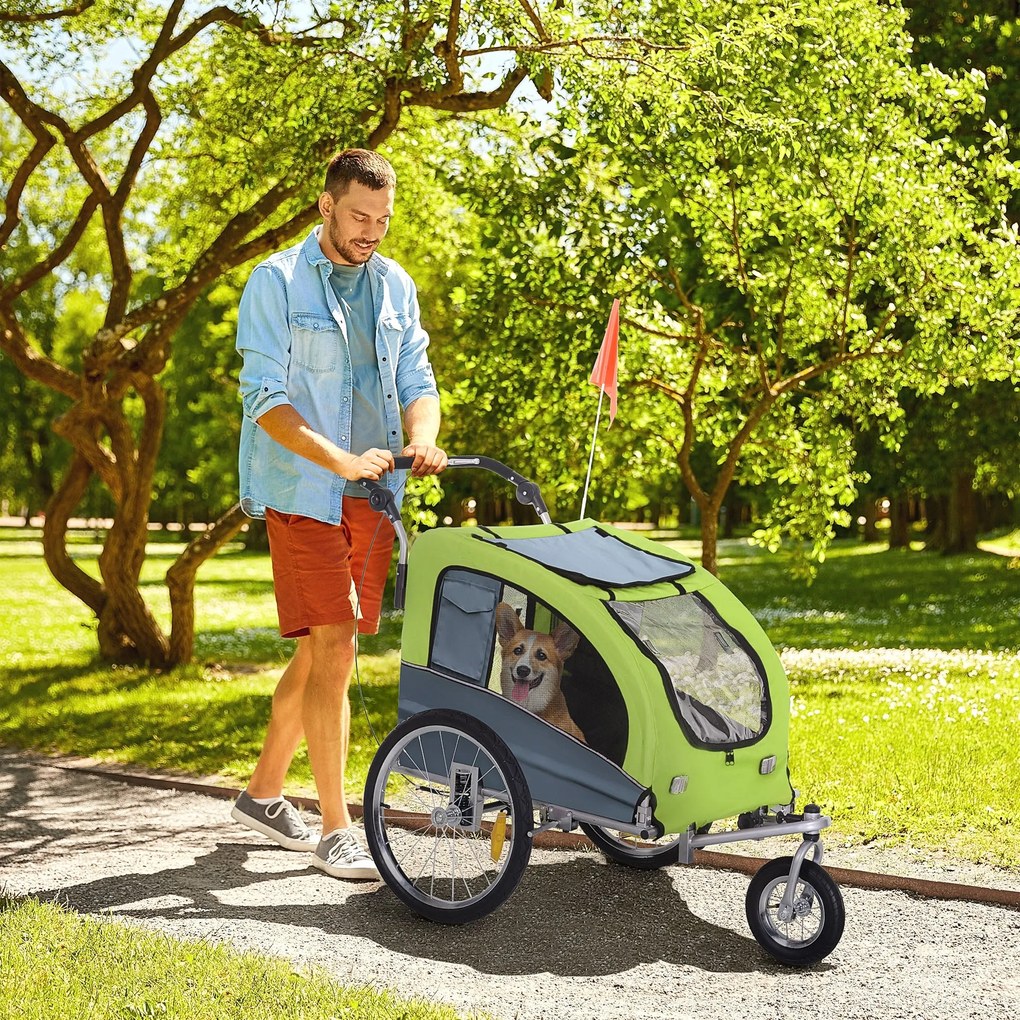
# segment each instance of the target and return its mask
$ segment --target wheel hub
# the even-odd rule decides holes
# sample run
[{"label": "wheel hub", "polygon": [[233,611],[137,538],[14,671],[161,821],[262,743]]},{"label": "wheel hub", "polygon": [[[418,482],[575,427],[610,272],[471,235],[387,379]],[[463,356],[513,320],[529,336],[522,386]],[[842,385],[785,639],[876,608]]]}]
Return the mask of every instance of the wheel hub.
[{"label": "wheel hub", "polygon": [[796,899],[794,903],[794,912],[797,917],[802,918],[811,914],[813,907],[813,902],[811,897],[803,896]]},{"label": "wheel hub", "polygon": [[435,807],[430,814],[432,825],[438,828],[452,827],[460,825],[462,821],[462,814],[456,805],[450,804]]}]

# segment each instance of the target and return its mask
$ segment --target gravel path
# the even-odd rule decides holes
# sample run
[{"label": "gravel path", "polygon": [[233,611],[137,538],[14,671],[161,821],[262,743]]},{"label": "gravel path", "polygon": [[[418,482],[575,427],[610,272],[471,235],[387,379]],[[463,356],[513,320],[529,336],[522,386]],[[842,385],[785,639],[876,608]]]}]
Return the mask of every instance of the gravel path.
[{"label": "gravel path", "polygon": [[[62,902],[78,911],[107,914],[186,938],[209,938],[323,967],[342,980],[388,988],[401,996],[448,1002],[463,1012],[483,1011],[503,1020],[577,1017],[605,1020],[651,1016],[730,1020],[822,1018],[834,1020],[971,1018],[1013,1020],[1020,1015],[1020,912],[988,905],[914,898],[905,894],[844,888],[848,922],[842,942],[829,958],[811,971],[790,971],[773,963],[755,943],[742,916],[747,879],[731,872],[691,867],[642,874],[610,865],[591,852],[535,851],[520,887],[499,912],[465,928],[434,925],[415,918],[383,885],[338,882],[306,866],[304,857],[274,848],[229,820],[229,803],[203,796],[149,789],[56,768],[35,758],[0,749],[0,888]],[[1015,887],[1015,876],[928,863],[927,876]],[[832,863],[882,870],[878,860],[850,861],[833,852]],[[789,853],[793,845],[776,844],[759,852]]]}]

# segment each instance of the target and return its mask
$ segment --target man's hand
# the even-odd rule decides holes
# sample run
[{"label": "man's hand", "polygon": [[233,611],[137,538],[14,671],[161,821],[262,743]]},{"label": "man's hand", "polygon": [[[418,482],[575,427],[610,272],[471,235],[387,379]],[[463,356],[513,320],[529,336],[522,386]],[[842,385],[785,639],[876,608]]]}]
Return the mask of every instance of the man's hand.
[{"label": "man's hand", "polygon": [[436,446],[423,443],[411,443],[402,450],[402,456],[415,457],[411,470],[412,475],[416,477],[440,473],[446,469],[448,460],[445,451]]},{"label": "man's hand", "polygon": [[339,474],[351,481],[370,480],[379,481],[383,474],[394,469],[394,461],[390,450],[372,448],[359,455],[350,455],[350,459],[339,470]]}]

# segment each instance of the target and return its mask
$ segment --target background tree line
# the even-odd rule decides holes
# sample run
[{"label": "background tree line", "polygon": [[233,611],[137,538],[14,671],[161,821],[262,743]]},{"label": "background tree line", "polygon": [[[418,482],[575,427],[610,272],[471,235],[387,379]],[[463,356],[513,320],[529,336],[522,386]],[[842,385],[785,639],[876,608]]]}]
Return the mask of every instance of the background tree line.
[{"label": "background tree line", "polygon": [[[816,553],[879,494],[891,498],[894,543],[922,498],[938,547],[968,549],[983,525],[1014,522],[1020,438],[1016,157],[1018,14],[1015,3],[882,5],[875,0],[824,0],[807,11],[785,5],[644,0],[605,4],[487,0],[468,9],[449,2],[145,7],[127,3],[19,4],[0,13],[0,174],[4,203],[0,324],[0,499],[12,509],[46,510],[45,551],[53,576],[96,611],[102,654],[165,663],[189,658],[194,627],[190,593],[197,567],[242,525],[235,501],[238,414],[233,326],[239,292],[254,261],[309,229],[324,156],[341,144],[380,147],[399,169],[399,211],[386,246],[416,277],[443,389],[447,448],[495,455],[538,479],[560,518],[577,516],[595,402],[587,381],[612,297],[622,297],[621,416],[601,437],[593,503],[599,516],[667,521],[696,508],[707,565],[714,566],[718,524],[753,506],[762,543],[808,539]],[[140,595],[138,579],[149,520],[218,520],[169,571],[174,627],[164,635]],[[77,568],[64,540],[69,517],[91,514],[114,517],[96,580]],[[472,487],[492,514],[513,514],[500,491],[454,473],[443,480],[451,507]]]}]

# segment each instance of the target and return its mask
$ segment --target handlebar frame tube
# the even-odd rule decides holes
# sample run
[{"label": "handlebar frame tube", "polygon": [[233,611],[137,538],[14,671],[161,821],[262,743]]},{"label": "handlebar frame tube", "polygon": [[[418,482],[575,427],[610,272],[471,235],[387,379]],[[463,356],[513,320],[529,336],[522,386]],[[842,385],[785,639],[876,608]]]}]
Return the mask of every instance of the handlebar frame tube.
[{"label": "handlebar frame tube", "polygon": [[[390,489],[376,481],[363,479],[358,483],[369,492],[369,504],[374,510],[384,513],[393,525],[399,542],[399,549],[394,601],[394,608],[400,610],[404,608],[408,538],[394,494]],[[515,486],[515,495],[518,502],[533,507],[542,522],[548,524],[552,521],[538,485],[499,461],[483,456],[448,457],[448,468],[480,468],[495,473]],[[414,457],[394,457],[394,469],[408,469],[413,465]]]}]

